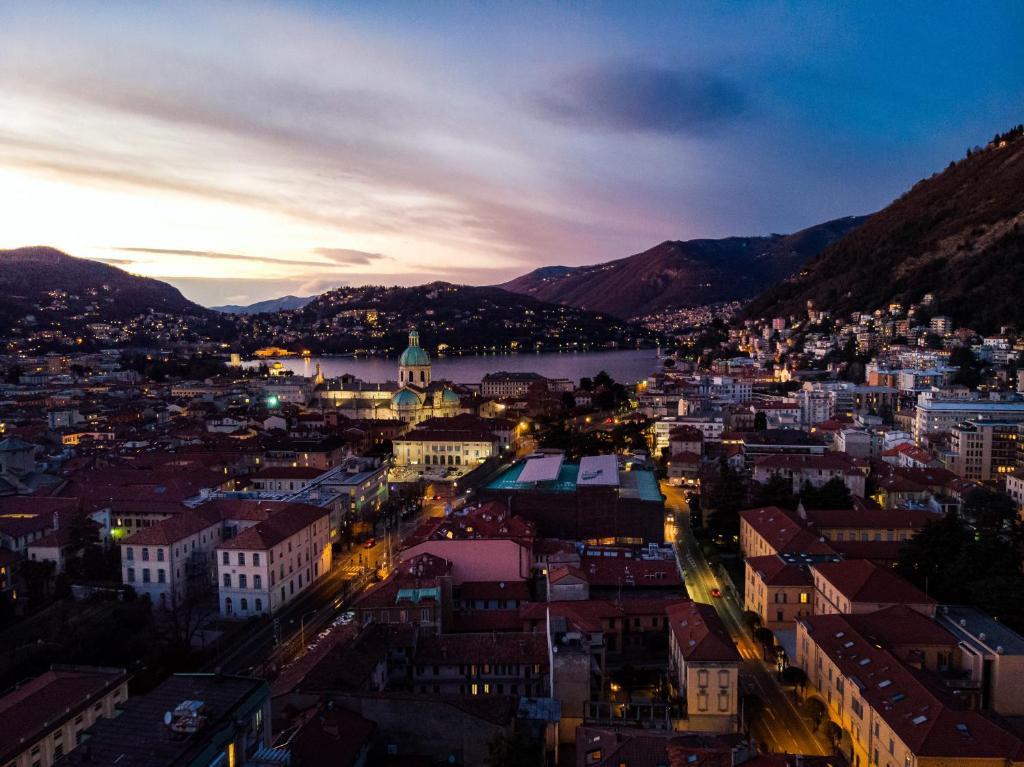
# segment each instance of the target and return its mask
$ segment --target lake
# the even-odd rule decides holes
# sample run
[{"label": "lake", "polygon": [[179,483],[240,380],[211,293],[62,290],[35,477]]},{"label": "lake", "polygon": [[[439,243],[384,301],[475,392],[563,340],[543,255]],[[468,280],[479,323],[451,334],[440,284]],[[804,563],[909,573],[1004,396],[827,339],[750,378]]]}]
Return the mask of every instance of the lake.
[{"label": "lake", "polygon": [[[592,377],[604,369],[614,380],[624,383],[635,383],[647,377],[659,366],[658,351],[653,349],[566,353],[459,355],[432,358],[432,378],[460,383],[479,383],[485,374],[502,371],[513,372],[535,372],[549,378],[566,378],[578,382],[581,377]],[[251,366],[266,362],[280,361],[284,367],[299,375],[312,376],[319,361],[324,376],[330,378],[349,373],[366,382],[377,383],[397,380],[397,357],[335,357],[285,358],[278,360],[247,361],[244,365]]]}]

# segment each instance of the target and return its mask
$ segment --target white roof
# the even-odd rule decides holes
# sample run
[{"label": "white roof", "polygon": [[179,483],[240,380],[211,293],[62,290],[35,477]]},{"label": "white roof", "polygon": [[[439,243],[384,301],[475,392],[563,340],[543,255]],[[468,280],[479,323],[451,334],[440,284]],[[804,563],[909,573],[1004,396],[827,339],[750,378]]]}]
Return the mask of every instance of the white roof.
[{"label": "white roof", "polygon": [[552,454],[528,459],[525,464],[517,479],[518,482],[534,482],[551,481],[557,479],[564,459],[564,454]]},{"label": "white roof", "polygon": [[601,455],[597,456],[589,456],[581,458],[578,472],[577,485],[593,486],[598,485],[608,485],[617,486],[619,482],[617,459],[615,455]]}]

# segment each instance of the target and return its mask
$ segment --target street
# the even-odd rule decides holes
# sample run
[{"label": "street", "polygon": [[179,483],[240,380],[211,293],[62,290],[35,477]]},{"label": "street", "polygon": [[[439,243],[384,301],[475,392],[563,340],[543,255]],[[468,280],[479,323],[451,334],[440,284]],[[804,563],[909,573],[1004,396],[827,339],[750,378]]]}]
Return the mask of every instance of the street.
[{"label": "street", "polygon": [[[689,509],[683,489],[662,483],[661,489],[666,498],[666,508],[673,512],[677,534],[677,552],[685,572],[685,585],[692,600],[713,604],[731,636],[744,660],[740,675],[741,694],[754,693],[764,701],[764,710],[751,729],[757,741],[767,744],[771,751],[812,755],[829,755],[832,751],[812,731],[810,722],[797,709],[792,694],[779,686],[774,666],[764,661],[761,645],[755,641],[742,618],[743,606],[710,567],[691,531],[688,517]],[[710,590],[718,588],[721,597],[713,597]]]}]

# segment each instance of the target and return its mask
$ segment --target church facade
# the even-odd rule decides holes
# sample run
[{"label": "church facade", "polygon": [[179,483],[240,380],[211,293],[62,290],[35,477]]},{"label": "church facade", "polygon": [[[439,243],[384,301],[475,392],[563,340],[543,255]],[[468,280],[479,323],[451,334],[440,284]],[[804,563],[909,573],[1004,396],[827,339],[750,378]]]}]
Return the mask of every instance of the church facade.
[{"label": "church facade", "polygon": [[356,380],[337,379],[323,382],[316,387],[315,395],[322,407],[334,409],[351,418],[399,419],[411,426],[432,417],[450,417],[463,412],[472,412],[472,408],[463,408],[460,395],[449,382],[433,381],[430,356],[420,344],[419,334],[414,328],[409,334],[408,346],[399,358],[398,381],[379,384],[371,384]]}]

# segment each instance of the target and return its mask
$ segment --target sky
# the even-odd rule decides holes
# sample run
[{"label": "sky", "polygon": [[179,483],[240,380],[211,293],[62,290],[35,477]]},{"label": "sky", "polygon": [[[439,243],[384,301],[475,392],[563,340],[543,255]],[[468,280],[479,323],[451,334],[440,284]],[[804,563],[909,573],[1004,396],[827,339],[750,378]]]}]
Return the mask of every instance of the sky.
[{"label": "sky", "polygon": [[542,265],[595,263],[639,252],[665,240],[788,232],[838,217],[872,212],[963,153],[1024,119],[1024,2],[606,2],[177,2],[0,2],[0,248],[44,244],[170,282],[201,304],[247,303],[288,294],[310,295],[339,285],[420,283],[435,280],[494,285]]}]

